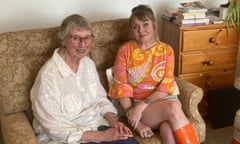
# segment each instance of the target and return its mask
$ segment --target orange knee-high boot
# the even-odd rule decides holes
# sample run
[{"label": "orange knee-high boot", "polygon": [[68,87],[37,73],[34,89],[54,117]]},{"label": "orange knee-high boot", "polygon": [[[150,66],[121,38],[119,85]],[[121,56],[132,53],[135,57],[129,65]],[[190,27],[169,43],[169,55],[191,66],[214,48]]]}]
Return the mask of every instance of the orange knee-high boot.
[{"label": "orange knee-high boot", "polygon": [[194,131],[191,123],[190,123],[186,125],[181,128],[180,128],[174,132],[176,141],[179,144],[198,144],[198,141],[196,135]]},{"label": "orange knee-high boot", "polygon": [[231,143],[232,144],[240,144],[240,142],[239,142],[234,139],[233,139]]}]

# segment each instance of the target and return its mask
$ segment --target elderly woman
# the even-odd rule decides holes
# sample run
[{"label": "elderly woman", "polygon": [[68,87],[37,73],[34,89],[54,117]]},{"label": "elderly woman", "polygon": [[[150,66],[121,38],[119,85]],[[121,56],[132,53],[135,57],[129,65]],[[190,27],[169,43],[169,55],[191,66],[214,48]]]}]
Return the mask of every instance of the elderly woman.
[{"label": "elderly woman", "polygon": [[107,95],[99,80],[98,74],[94,63],[88,56],[92,42],[94,37],[89,22],[83,17],[79,15],[70,15],[62,22],[59,33],[61,47],[56,49],[53,55],[43,66],[39,72],[31,91],[31,98],[34,117],[33,125],[38,138],[39,143],[66,143],[70,144],[81,143],[88,143],[115,144],[119,143],[124,144],[137,144],[130,129],[116,119],[117,112],[111,102],[107,99]]}]

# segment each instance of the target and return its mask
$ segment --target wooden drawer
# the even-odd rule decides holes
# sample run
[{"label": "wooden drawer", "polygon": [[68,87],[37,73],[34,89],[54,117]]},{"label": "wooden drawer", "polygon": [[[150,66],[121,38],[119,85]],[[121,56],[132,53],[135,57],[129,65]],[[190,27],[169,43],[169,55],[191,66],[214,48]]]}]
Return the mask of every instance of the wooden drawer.
[{"label": "wooden drawer", "polygon": [[208,91],[211,90],[219,89],[228,87],[233,85],[234,77],[234,71],[229,71],[225,72],[221,72],[203,73],[199,74],[185,75],[180,75],[179,77],[183,79],[193,83]]},{"label": "wooden drawer", "polygon": [[235,69],[235,66],[237,51],[236,49],[233,49],[229,50],[222,51],[208,52],[203,52],[188,54],[182,54],[181,57],[181,68],[180,73],[183,74],[197,73],[201,72],[216,71],[218,70],[223,71],[231,70]]},{"label": "wooden drawer", "polygon": [[238,42],[237,33],[232,29],[229,30],[229,34],[227,37],[226,29],[224,28],[222,29],[211,29],[201,30],[187,31],[183,31],[182,40],[182,51],[184,52],[193,51],[210,50],[208,49],[214,50],[212,49],[229,48],[236,47],[238,46]]},{"label": "wooden drawer", "polygon": [[237,52],[238,46],[238,35],[234,29],[230,28],[227,36],[226,26],[225,23],[221,24],[195,25],[191,26],[187,26],[179,25],[173,22],[170,22],[164,19],[162,21],[162,28],[161,39],[162,41],[171,45],[174,51],[175,55],[175,75],[185,80],[193,83],[203,88],[204,92],[204,96],[199,105],[199,110],[202,116],[208,116],[208,111],[207,94],[210,90],[214,90],[223,88],[233,86],[235,69]]}]

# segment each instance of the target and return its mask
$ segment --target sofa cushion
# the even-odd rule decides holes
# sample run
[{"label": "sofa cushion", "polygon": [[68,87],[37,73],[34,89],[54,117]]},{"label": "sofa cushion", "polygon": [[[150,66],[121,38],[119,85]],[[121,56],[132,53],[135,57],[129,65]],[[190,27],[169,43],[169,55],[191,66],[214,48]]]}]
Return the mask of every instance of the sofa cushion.
[{"label": "sofa cushion", "polygon": [[[35,135],[33,131],[32,127],[23,111],[18,113],[7,115],[1,115],[1,127],[2,131],[1,132],[4,142],[4,144],[37,144],[36,136]],[[1,144],[3,144],[2,142]]]},{"label": "sofa cushion", "polygon": [[12,113],[21,111],[29,109],[30,103],[29,96],[31,87],[40,68],[45,61],[52,55],[54,48],[56,48],[58,43],[57,41],[56,34],[58,28],[48,28],[44,29],[28,30],[16,32],[11,32],[5,33],[0,35],[0,58],[1,62],[0,65],[1,69],[0,74],[0,94],[2,101],[2,108],[4,113]]},{"label": "sofa cushion", "polygon": [[106,69],[112,66],[114,62],[117,51],[120,45],[122,45],[125,41],[129,40],[128,19],[119,19],[117,20],[113,20],[101,21],[92,23],[93,34],[95,35],[94,41],[92,47],[91,46],[90,56],[94,61],[96,65],[100,78],[101,81],[105,89],[108,90],[108,84],[106,76]]}]

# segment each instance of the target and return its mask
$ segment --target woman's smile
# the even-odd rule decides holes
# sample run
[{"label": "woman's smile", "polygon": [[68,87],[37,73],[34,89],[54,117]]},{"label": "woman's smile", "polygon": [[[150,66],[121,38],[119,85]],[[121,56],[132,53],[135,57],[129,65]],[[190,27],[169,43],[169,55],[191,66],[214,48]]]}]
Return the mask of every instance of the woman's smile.
[{"label": "woman's smile", "polygon": [[86,48],[78,48],[75,50],[79,53],[84,53],[86,50]]}]

